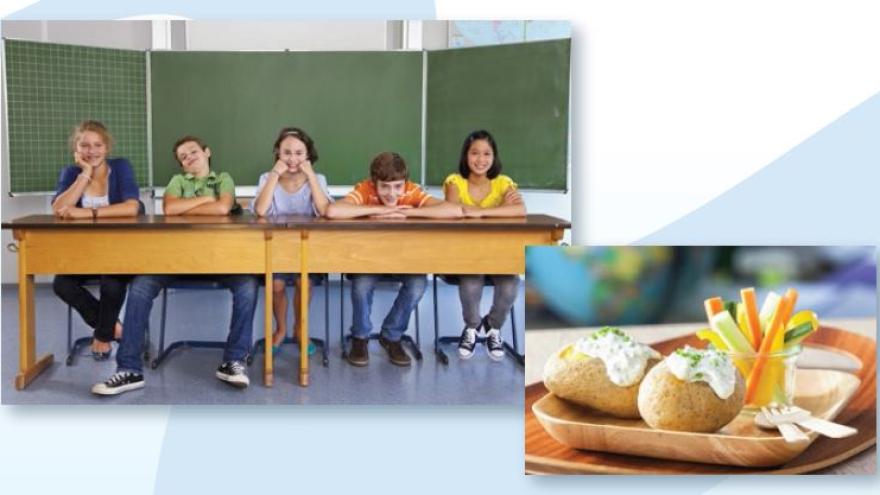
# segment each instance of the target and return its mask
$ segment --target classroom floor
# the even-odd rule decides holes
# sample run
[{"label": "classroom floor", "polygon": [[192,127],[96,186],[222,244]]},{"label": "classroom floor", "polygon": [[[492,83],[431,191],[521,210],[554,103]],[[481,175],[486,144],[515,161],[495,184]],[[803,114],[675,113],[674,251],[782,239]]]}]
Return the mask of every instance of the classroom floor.
[{"label": "classroom floor", "polygon": [[[339,339],[339,287],[338,276],[330,285],[330,361],[328,367],[322,366],[320,348],[310,359],[310,387],[297,386],[299,354],[297,346],[285,345],[275,360],[275,384],[271,389],[262,385],[262,353],[248,370],[251,386],[243,390],[234,389],[213,377],[223,352],[217,349],[180,349],[172,353],[155,371],[145,366],[145,388],[112,397],[99,397],[88,392],[92,385],[109,377],[115,369],[115,359],[96,363],[85,348],[71,366],[65,366],[67,308],[53,293],[50,284],[39,284],[35,290],[38,357],[50,351],[55,357],[54,364],[23,391],[14,390],[13,380],[18,368],[18,329],[17,286],[9,285],[2,288],[2,332],[0,401],[4,404],[419,404],[523,404],[524,370],[511,359],[492,362],[481,345],[471,360],[459,360],[454,343],[444,347],[450,359],[448,367],[439,362],[433,352],[432,296],[430,282],[420,306],[422,361],[414,361],[409,369],[393,366],[376,340],[370,343],[370,366],[357,368],[342,360]],[[231,294],[224,290],[169,291],[167,317],[166,344],[178,338],[197,340],[225,340],[231,311]],[[438,281],[440,335],[459,335],[462,324],[457,288]],[[310,330],[312,337],[324,337],[324,288],[319,286],[315,291],[311,307]],[[373,316],[374,328],[378,329],[385,311],[390,307],[396,292],[389,287],[376,290]],[[159,336],[160,296],[154,304],[151,321],[151,353],[154,357]],[[260,338],[264,329],[262,289],[254,322],[254,340]],[[523,289],[516,304],[518,343],[523,344]],[[74,337],[85,336],[88,329],[74,311]],[[347,285],[345,293],[345,327],[347,333],[351,315],[350,297]],[[487,288],[482,299],[485,312],[491,303],[491,288]],[[503,330],[505,340],[509,341],[511,328],[509,321]],[[413,334],[415,325],[411,323],[409,334]]]}]

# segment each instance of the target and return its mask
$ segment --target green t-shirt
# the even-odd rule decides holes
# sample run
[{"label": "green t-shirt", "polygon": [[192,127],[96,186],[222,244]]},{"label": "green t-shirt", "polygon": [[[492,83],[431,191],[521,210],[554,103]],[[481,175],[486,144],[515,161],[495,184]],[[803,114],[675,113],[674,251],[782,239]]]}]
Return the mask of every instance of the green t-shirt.
[{"label": "green t-shirt", "polygon": [[165,194],[181,198],[189,198],[205,196],[211,196],[217,199],[221,193],[229,193],[235,195],[234,190],[235,188],[233,180],[229,174],[225,172],[218,174],[212,171],[208,175],[202,178],[197,178],[191,174],[177,174],[172,177],[165,190]]}]

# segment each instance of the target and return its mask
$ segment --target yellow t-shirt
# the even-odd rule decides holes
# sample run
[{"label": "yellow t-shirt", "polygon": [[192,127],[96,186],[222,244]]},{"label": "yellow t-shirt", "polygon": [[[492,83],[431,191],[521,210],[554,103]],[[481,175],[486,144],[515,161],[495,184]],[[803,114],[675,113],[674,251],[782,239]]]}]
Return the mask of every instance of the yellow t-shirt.
[{"label": "yellow t-shirt", "polygon": [[463,177],[458,173],[448,175],[444,182],[444,186],[451,184],[457,189],[461,203],[468,206],[478,206],[482,208],[489,208],[501,206],[504,200],[504,195],[509,188],[517,188],[517,184],[509,177],[505,175],[499,175],[495,178],[490,180],[490,191],[478,204],[472,199],[469,193],[467,179]]}]

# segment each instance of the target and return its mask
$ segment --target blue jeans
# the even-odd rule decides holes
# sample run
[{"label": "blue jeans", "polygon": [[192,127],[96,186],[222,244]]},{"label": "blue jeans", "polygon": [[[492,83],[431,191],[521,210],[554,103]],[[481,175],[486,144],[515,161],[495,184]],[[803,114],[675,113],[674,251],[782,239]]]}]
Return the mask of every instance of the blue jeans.
[{"label": "blue jeans", "polygon": [[426,275],[396,275],[358,274],[350,276],[353,285],[352,290],[353,322],[351,330],[353,336],[357,338],[368,338],[372,330],[371,311],[375,286],[379,281],[388,280],[402,283],[401,287],[391,309],[385,318],[382,325],[382,334],[385,339],[394,342],[399,341],[407,329],[411,315],[424,293],[427,283]]},{"label": "blue jeans", "polygon": [[[175,275],[139,275],[133,279],[129,287],[125,316],[123,324],[123,338],[117,353],[117,371],[142,372],[142,360],[144,337],[154,300],[164,287],[183,277]],[[241,361],[246,358],[251,344],[253,331],[253,318],[257,301],[258,281],[257,276],[247,275],[220,275],[213,278],[233,293],[233,308],[230,329],[222,361],[236,360]]]}]

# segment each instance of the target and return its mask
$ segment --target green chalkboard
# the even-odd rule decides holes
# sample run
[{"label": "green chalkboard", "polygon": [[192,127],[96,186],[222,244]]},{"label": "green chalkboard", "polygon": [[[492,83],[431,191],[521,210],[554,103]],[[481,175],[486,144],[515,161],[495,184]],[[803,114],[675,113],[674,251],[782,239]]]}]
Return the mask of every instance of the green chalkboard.
[{"label": "green chalkboard", "polygon": [[315,141],[320,156],[315,170],[326,175],[331,185],[351,185],[369,175],[369,163],[375,155],[384,150],[397,151],[407,160],[413,181],[420,181],[421,152],[422,52],[156,52],[150,53],[154,176],[154,186],[164,186],[179,167],[172,154],[173,143],[181,136],[191,134],[202,138],[212,149],[212,170],[229,172],[238,185],[256,185],[260,174],[273,166],[272,145],[279,130],[286,126],[298,126],[307,131]]},{"label": "green chalkboard", "polygon": [[480,128],[489,130],[496,139],[505,174],[511,176],[522,188],[566,190],[567,184],[570,57],[570,39],[434,51],[428,52],[427,141],[426,145],[427,185],[440,185],[447,174],[457,170],[462,142],[469,132]]},{"label": "green chalkboard", "polygon": [[146,65],[144,52],[13,40],[4,40],[10,176],[9,189],[11,193],[41,192],[54,191],[61,167],[74,162],[67,142],[70,132],[79,121],[87,119],[99,120],[107,126],[115,141],[111,156],[128,157],[134,168],[138,184],[145,188],[148,184],[146,101]]}]

